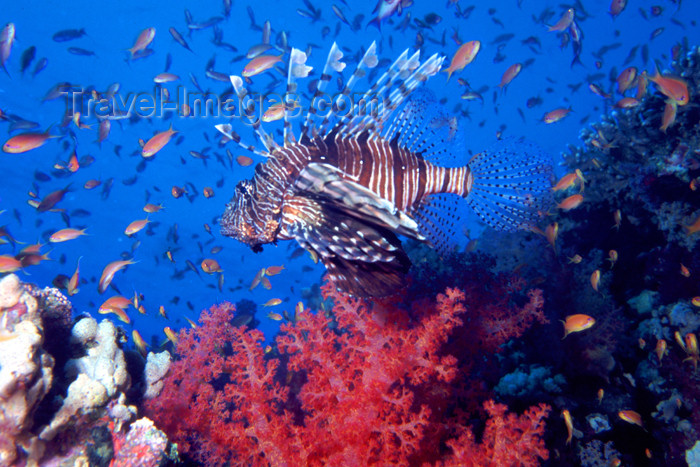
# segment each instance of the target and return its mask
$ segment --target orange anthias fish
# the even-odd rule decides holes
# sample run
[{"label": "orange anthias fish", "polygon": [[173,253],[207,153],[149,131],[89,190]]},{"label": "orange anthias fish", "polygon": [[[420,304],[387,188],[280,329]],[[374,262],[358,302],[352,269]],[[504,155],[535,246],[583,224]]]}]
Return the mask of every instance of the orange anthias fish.
[{"label": "orange anthias fish", "polygon": [[267,70],[273,67],[277,63],[282,62],[281,56],[271,55],[261,55],[256,57],[249,62],[241,73],[243,77],[250,77],[262,73]]},{"label": "orange anthias fish", "polygon": [[80,230],[72,228],[67,228],[59,230],[50,236],[49,241],[53,243],[57,243],[72,240],[80,236],[85,235],[85,229]]},{"label": "orange anthias fish", "polygon": [[637,425],[643,427],[641,415],[637,412],[632,410],[623,410],[618,413],[619,418],[626,422]]},{"label": "orange anthias fish", "polygon": [[450,65],[444,72],[448,73],[448,82],[453,72],[460,71],[473,61],[480,49],[481,43],[477,40],[467,42],[461,45],[453,57]]},{"label": "orange anthias fish", "polygon": [[689,92],[687,84],[683,79],[666,76],[662,76],[657,68],[654,76],[649,77],[649,80],[655,83],[659,89],[660,92],[674,101],[681,106],[688,104],[689,100]]},{"label": "orange anthias fish", "polygon": [[30,132],[28,133],[23,133],[12,137],[5,142],[3,146],[3,151],[7,153],[11,153],[15,154],[22,153],[38,148],[44,145],[49,138],[56,138],[59,136],[53,136],[48,133],[34,133]]},{"label": "orange anthias fish", "polygon": [[175,346],[177,346],[178,340],[176,333],[169,327],[167,326],[165,327],[164,328],[164,332],[168,340]]},{"label": "orange anthias fish", "polygon": [[138,331],[135,328],[132,332],[132,336],[135,345],[140,354],[146,359],[147,353],[147,345],[146,343]]},{"label": "orange anthias fish", "polygon": [[596,269],[591,275],[590,280],[592,288],[597,292],[599,287],[600,282],[601,274],[600,270]]},{"label": "orange anthias fish", "polygon": [[575,315],[566,316],[565,320],[561,320],[564,326],[565,335],[562,339],[566,338],[569,334],[583,331],[588,329],[592,327],[596,322],[594,318],[590,316],[583,314],[575,314]]},{"label": "orange anthias fish", "polygon": [[659,361],[659,365],[661,365],[662,360],[667,351],[667,344],[665,340],[666,339],[658,339],[657,342],[655,350],[657,357]]},{"label": "orange anthias fish", "polygon": [[264,304],[261,306],[266,307],[274,306],[278,305],[282,303],[282,300],[278,298],[274,298],[269,300]]},{"label": "orange anthias fish", "polygon": [[641,103],[636,99],[631,97],[625,97],[616,102],[615,107],[625,109],[627,109],[635,107]]},{"label": "orange anthias fish", "polygon": [[218,262],[214,259],[204,259],[201,264],[201,267],[203,271],[209,274],[217,273],[218,272],[223,272]]},{"label": "orange anthias fish", "polygon": [[111,312],[113,308],[124,310],[133,303],[131,300],[119,295],[112,297],[108,299],[99,307],[98,312],[101,314],[105,314]]},{"label": "orange anthias fish", "polygon": [[7,273],[16,271],[22,268],[22,262],[13,257],[8,255],[0,255],[0,273]]},{"label": "orange anthias fish", "polygon": [[584,200],[583,196],[579,194],[575,194],[568,197],[564,199],[561,203],[557,204],[557,208],[567,211],[577,208]]},{"label": "orange anthias fish", "polygon": [[273,276],[278,274],[283,270],[285,269],[284,265],[279,265],[281,266],[270,266],[266,268],[265,273],[268,276]]},{"label": "orange anthias fish", "polygon": [[118,319],[127,324],[129,324],[131,321],[130,317],[126,314],[125,309],[131,304],[131,300],[125,298],[121,296],[114,296],[107,300],[99,307],[98,312],[101,314],[107,314],[112,313],[116,315]]},{"label": "orange anthias fish", "polygon": [[677,102],[672,99],[667,100],[662,118],[662,124],[659,129],[665,133],[668,128],[675,122],[677,111]]},{"label": "orange anthias fish", "polygon": [[243,167],[245,167],[249,166],[253,164],[253,159],[247,156],[241,155],[236,158],[237,163]]},{"label": "orange anthias fish", "polygon": [[250,292],[254,289],[260,284],[266,273],[266,268],[262,268],[255,276],[249,288]]},{"label": "orange anthias fish", "polygon": [[131,57],[133,58],[135,54],[145,49],[150,45],[154,38],[157,30],[153,27],[145,29],[141,31],[133,47],[127,50],[131,53]]},{"label": "orange anthias fish", "polygon": [[627,4],[627,0],[612,0],[609,13],[614,18],[620,14],[625,8]]},{"label": "orange anthias fish", "polygon": [[571,108],[559,108],[545,114],[543,118],[543,122],[547,124],[555,123],[559,121],[565,117],[571,112]]},{"label": "orange anthias fish", "polygon": [[700,231],[700,216],[696,221],[689,225],[683,226],[687,235],[691,235],[699,231]]},{"label": "orange anthias fish", "polygon": [[624,94],[631,86],[637,76],[638,71],[636,67],[630,66],[622,71],[618,76],[616,80],[619,94]]},{"label": "orange anthias fish", "polygon": [[575,10],[573,8],[569,8],[562,16],[556,24],[547,28],[549,32],[556,31],[556,32],[561,31],[565,31],[571,24],[574,19],[575,14]]},{"label": "orange anthias fish", "polygon": [[79,269],[81,256],[78,260],[75,272],[71,277],[67,285],[67,292],[69,296],[75,295],[79,291],[78,287],[79,283]]},{"label": "orange anthias fish", "polygon": [[506,70],[502,76],[501,81],[498,87],[504,90],[507,85],[521,72],[522,66],[520,63],[515,63],[517,64],[512,65]]},{"label": "orange anthias fish", "polygon": [[562,416],[564,419],[568,434],[566,442],[567,445],[571,443],[573,435],[573,423],[571,415],[568,409],[564,409],[562,412]]},{"label": "orange anthias fish", "polygon": [[558,191],[565,190],[573,186],[578,178],[578,174],[576,172],[572,172],[563,176],[552,188],[552,191]]},{"label": "orange anthias fish", "polygon": [[149,219],[142,219],[140,220],[136,220],[130,223],[126,228],[124,232],[127,236],[133,235],[145,228],[150,221]]},{"label": "orange anthias fish", "polygon": [[159,211],[163,208],[162,204],[158,205],[150,204],[152,203],[148,203],[143,207],[143,211],[144,211],[148,213],[154,213]]},{"label": "orange anthias fish", "polygon": [[129,265],[136,264],[134,261],[128,260],[119,260],[110,263],[104,268],[98,285],[98,289],[99,293],[103,293],[107,288],[111,282],[114,276],[114,274]]},{"label": "orange anthias fish", "polygon": [[167,130],[163,132],[157,134],[150,138],[144,145],[142,149],[142,156],[145,158],[149,158],[153,156],[158,152],[169,142],[172,137],[177,131],[173,130],[171,123],[171,127]]}]

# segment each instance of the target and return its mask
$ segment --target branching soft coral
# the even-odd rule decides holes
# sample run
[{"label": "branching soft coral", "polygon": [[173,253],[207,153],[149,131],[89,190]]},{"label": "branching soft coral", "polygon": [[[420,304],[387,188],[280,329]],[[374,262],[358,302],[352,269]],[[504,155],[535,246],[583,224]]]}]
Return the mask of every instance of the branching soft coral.
[{"label": "branching soft coral", "polygon": [[364,465],[374,462],[403,463],[418,450],[425,428],[430,422],[430,408],[416,403],[411,385],[449,383],[456,374],[456,358],[439,354],[440,346],[462,321],[457,317],[465,311],[462,302],[464,295],[458,290],[447,290],[446,295],[439,295],[435,313],[413,326],[409,325],[407,315],[398,310],[370,312],[364,302],[335,291],[332,285],[328,284],[322,288],[325,298],[332,298],[335,304],[333,311],[342,334],[329,330],[330,319],[320,314],[303,313],[297,325],[286,324],[278,341],[280,351],[289,354],[289,371],[304,371],[308,380],[298,395],[306,414],[305,425],[309,433],[329,431],[321,438],[314,441],[312,457],[337,465],[346,465],[357,459]]},{"label": "branching soft coral", "polygon": [[[503,458],[506,466],[513,458],[528,466],[547,456],[541,438],[545,408],[533,409],[520,417],[504,415],[506,406],[486,405],[492,420],[488,422],[483,445],[477,445],[469,429],[454,416],[454,383],[462,366],[454,356],[444,354],[445,343],[456,330],[463,331],[464,293],[451,288],[414,316],[390,302],[372,304],[349,297],[326,285],[322,292],[335,303],[331,317],[321,313],[301,312],[296,323],[284,324],[276,343],[281,358],[263,354],[261,332],[231,326],[233,306],[225,303],[203,312],[199,327],[180,331],[177,357],[160,396],[148,404],[149,413],[183,451],[208,465],[373,465],[377,464],[412,465],[437,462],[453,448],[452,460],[463,454],[479,460],[493,458],[501,446],[508,445],[512,458]],[[286,375],[283,368],[278,367],[280,359],[286,360]],[[291,383],[288,388],[280,383],[281,379]],[[478,358],[477,353],[459,358]],[[461,436],[447,444],[450,436]]]},{"label": "branching soft coral", "polygon": [[463,430],[459,438],[448,441],[447,444],[454,453],[441,464],[445,466],[477,466],[481,467],[520,466],[534,466],[539,465],[538,457],[547,460],[549,455],[541,438],[544,431],[544,420],[551,409],[545,403],[531,408],[520,416],[511,413],[506,415],[506,406],[490,400],[484,403],[484,408],[491,418],[487,421],[481,445],[476,444],[472,433],[468,430]]},{"label": "branching soft coral", "polygon": [[[287,390],[273,380],[279,361],[274,359],[265,362],[260,342],[265,338],[260,331],[232,326],[230,322],[233,317],[234,306],[228,302],[203,311],[198,328],[179,331],[177,353],[181,358],[172,364],[160,396],[147,403],[147,411],[183,452],[192,453],[199,461],[209,465],[222,465],[234,456],[243,464],[264,464],[262,457],[281,466],[295,445],[290,435],[291,419],[281,409],[287,398]],[[288,444],[276,444],[279,439],[289,439]]]}]

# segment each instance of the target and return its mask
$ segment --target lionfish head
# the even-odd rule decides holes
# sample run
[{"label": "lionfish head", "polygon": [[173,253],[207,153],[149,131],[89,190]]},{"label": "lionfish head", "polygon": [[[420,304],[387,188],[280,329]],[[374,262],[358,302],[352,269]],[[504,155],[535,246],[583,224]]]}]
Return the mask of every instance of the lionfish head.
[{"label": "lionfish head", "polygon": [[250,246],[255,251],[261,251],[261,245],[275,241],[277,233],[277,221],[273,219],[267,219],[263,212],[254,216],[252,211],[256,208],[252,201],[254,192],[254,183],[250,180],[242,180],[236,187],[232,200],[227,204],[226,209],[220,221],[220,230],[222,235],[234,238]]}]

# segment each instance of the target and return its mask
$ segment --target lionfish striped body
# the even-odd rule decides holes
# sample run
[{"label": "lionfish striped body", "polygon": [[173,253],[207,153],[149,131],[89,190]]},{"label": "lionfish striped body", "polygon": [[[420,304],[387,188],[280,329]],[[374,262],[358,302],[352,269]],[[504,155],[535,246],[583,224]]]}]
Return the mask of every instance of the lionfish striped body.
[{"label": "lionfish striped body", "polygon": [[[392,293],[402,286],[411,263],[401,245],[398,234],[425,241],[442,250],[447,250],[449,233],[455,224],[446,218],[443,210],[464,199],[489,225],[506,230],[528,227],[545,203],[551,177],[546,159],[535,149],[525,143],[520,144],[517,152],[505,146],[479,155],[467,164],[455,167],[446,167],[437,163],[441,157],[454,152],[448,145],[454,137],[455,121],[434,110],[435,104],[426,92],[412,93],[420,84],[439,71],[445,57],[434,55],[421,64],[417,53],[409,58],[406,50],[364,95],[366,99],[380,97],[381,113],[362,113],[359,102],[332,127],[328,116],[316,126],[317,116],[313,108],[308,113],[298,142],[291,134],[286,111],[284,145],[276,145],[257,122],[253,125],[266,148],[267,162],[257,165],[254,178],[240,183],[220,222],[222,234],[233,237],[258,250],[263,244],[292,239],[319,257],[338,287],[361,296],[382,296]],[[287,92],[296,92],[296,79],[308,73],[305,54],[292,48]],[[342,94],[348,96],[358,79],[377,63],[374,42],[358,65]],[[338,48],[334,43],[316,91],[318,97],[331,77],[330,71],[344,68]],[[231,76],[238,97],[244,99],[247,93],[239,77]],[[219,125],[218,129],[231,139],[249,149],[229,127]]]}]

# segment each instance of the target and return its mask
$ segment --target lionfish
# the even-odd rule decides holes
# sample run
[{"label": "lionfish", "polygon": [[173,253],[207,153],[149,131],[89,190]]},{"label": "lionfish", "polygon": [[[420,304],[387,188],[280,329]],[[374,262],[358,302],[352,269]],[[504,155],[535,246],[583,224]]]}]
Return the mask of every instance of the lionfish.
[{"label": "lionfish", "polygon": [[[291,133],[292,105],[284,109],[283,145],[278,145],[262,127],[259,119],[251,119],[253,127],[265,147],[265,152],[243,143],[230,124],[216,125],[225,137],[268,159],[256,166],[253,179],[240,182],[220,221],[221,233],[245,243],[258,252],[263,244],[293,239],[324,264],[331,279],[339,289],[365,298],[390,295],[402,287],[411,264],[398,235],[429,243],[440,252],[448,251],[459,224],[455,216],[459,202],[466,202],[489,226],[506,231],[531,228],[541,210],[545,210],[551,185],[551,167],[546,156],[533,144],[522,141],[505,142],[475,156],[466,164],[450,167],[446,161],[465,152],[455,136],[456,118],[446,118],[429,91],[416,89],[439,71],[446,57],[436,54],[421,63],[419,51],[411,55],[406,49],[358,100],[340,116],[330,112],[322,117],[314,106],[310,107],[303,121],[299,139]],[[376,43],[371,43],[333,106],[340,108],[340,99],[351,95],[355,84],[377,66]],[[323,96],[327,85],[345,66],[340,48],[334,43],[317,84],[314,97]],[[298,78],[307,76],[312,67],[306,66],[306,53],[292,48],[287,79],[287,94],[296,94]],[[251,98],[240,77],[230,76],[240,102]],[[366,106],[373,98],[382,105],[381,111],[367,112]]]}]

